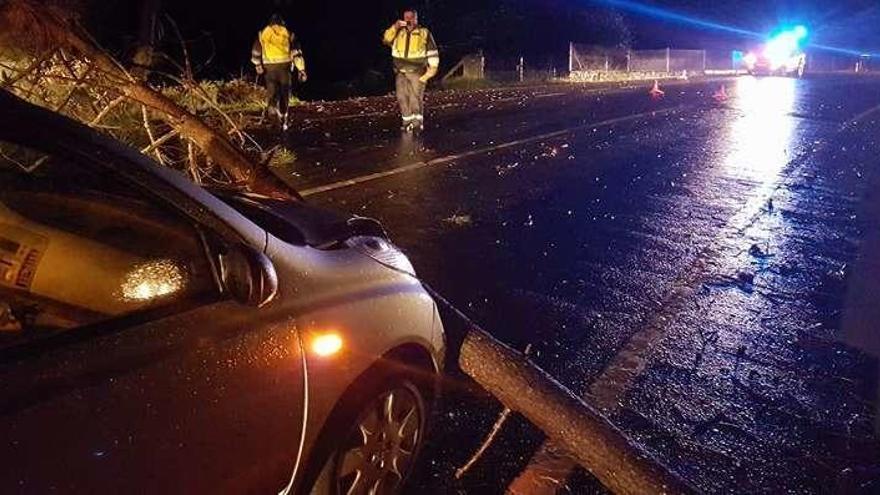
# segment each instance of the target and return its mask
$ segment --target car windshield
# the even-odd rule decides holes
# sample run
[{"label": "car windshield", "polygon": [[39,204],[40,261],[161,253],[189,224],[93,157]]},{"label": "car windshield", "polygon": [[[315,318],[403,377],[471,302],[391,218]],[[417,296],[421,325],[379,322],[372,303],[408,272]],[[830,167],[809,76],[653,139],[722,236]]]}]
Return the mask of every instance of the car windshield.
[{"label": "car windshield", "polygon": [[[220,193],[217,197],[259,226],[269,232],[274,236],[288,243],[296,245],[306,245],[306,240],[303,232],[290,220],[294,215],[289,214],[285,217],[280,211],[278,206],[274,207],[265,202],[269,199],[257,200],[240,195],[234,195],[226,193]],[[291,202],[291,209],[297,203]]]}]

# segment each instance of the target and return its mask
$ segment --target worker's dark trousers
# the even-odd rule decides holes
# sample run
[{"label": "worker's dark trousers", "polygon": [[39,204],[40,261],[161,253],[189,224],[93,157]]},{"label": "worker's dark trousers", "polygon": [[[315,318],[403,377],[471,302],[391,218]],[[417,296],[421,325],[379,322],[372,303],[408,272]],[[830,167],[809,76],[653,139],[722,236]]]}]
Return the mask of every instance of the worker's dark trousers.
[{"label": "worker's dark trousers", "polygon": [[402,119],[405,124],[415,121],[422,121],[424,118],[424,105],[423,101],[426,84],[418,80],[421,76],[421,72],[407,72],[397,71],[396,76],[396,94],[400,107]]},{"label": "worker's dark trousers", "polygon": [[276,108],[279,116],[282,120],[287,113],[289,102],[291,83],[291,63],[280,63],[278,64],[267,64],[264,66],[265,70],[265,78],[268,97],[267,106],[270,116]]}]

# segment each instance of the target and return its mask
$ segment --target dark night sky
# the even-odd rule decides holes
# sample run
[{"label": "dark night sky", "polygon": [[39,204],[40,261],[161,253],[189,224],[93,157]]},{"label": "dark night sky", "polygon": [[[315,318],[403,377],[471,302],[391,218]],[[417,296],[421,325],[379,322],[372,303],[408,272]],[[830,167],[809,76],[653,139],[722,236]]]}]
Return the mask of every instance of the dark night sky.
[{"label": "dark night sky", "polygon": [[[636,47],[677,47],[741,48],[750,41],[730,34],[633,12],[591,0],[415,0],[408,2],[393,0],[260,0],[229,2],[210,0],[160,0],[164,11],[174,18],[193,45],[195,61],[203,61],[211,51],[208,36],[216,47],[216,57],[202,76],[213,77],[228,75],[248,66],[248,53],[255,34],[274,10],[282,12],[303,43],[312,79],[305,91],[312,96],[345,95],[345,86],[358,87],[350,92],[383,92],[388,89],[388,53],[379,41],[380,32],[398,16],[401,6],[412,5],[421,9],[423,23],[431,27],[445,54],[444,64],[454,63],[461,54],[481,48],[495,60],[523,55],[541,65],[555,61],[562,68],[569,40],[599,44],[631,44]],[[802,22],[810,27],[814,43],[880,53],[880,3],[876,0],[712,0],[657,0],[642,3],[687,15],[748,30],[766,33],[782,23]],[[133,45],[137,24],[138,0],[110,3],[100,0],[85,0],[91,4],[87,20],[101,40],[118,52]],[[174,52],[173,35],[166,29],[163,50]]]}]

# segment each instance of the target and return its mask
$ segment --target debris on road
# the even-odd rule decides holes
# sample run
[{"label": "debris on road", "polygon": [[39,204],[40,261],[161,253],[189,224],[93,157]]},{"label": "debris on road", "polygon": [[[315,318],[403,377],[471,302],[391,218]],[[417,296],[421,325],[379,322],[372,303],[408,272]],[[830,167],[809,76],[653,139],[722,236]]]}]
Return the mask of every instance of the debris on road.
[{"label": "debris on road", "polygon": [[460,227],[468,226],[472,224],[472,220],[471,215],[463,214],[454,214],[449,217],[443,219],[444,222],[455,226]]}]

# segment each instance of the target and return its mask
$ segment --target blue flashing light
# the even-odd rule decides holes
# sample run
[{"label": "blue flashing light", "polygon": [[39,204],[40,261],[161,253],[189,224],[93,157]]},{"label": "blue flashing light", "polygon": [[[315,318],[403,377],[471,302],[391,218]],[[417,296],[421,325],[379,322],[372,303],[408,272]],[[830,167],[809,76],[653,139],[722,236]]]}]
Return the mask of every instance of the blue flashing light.
[{"label": "blue flashing light", "polygon": [[757,38],[761,37],[760,33],[708,20],[682,14],[666,9],[644,4],[631,0],[591,0],[597,3],[658,19],[709,29],[733,33],[744,36]]},{"label": "blue flashing light", "polygon": [[[751,38],[766,39],[766,35],[750,30],[680,13],[673,10],[642,3],[637,0],[577,0],[581,2],[599,4],[655,19],[682,24],[704,29],[731,33]],[[862,55],[865,51],[848,48],[844,48],[806,42],[809,32],[805,26],[797,25],[788,31],[790,37],[795,39],[798,47],[806,46],[825,51],[850,55]],[[880,57],[879,53],[868,53],[867,55],[874,57]],[[773,36],[771,40],[777,37]]]}]

